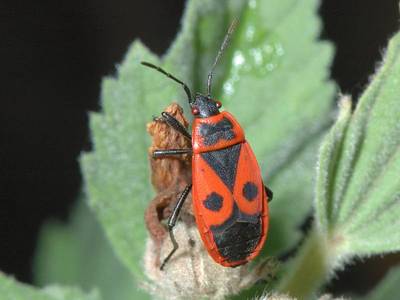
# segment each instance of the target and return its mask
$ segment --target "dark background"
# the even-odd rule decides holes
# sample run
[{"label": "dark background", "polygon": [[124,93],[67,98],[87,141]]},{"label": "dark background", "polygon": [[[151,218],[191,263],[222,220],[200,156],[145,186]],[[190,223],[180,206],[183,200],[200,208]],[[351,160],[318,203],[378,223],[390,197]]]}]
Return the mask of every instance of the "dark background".
[{"label": "dark background", "polygon": [[[0,184],[0,270],[14,275],[20,280],[27,282],[32,280],[31,261],[39,228],[48,217],[56,217],[65,220],[81,188],[81,177],[77,157],[81,151],[90,149],[87,110],[99,110],[98,103],[101,77],[115,73],[115,65],[121,61],[129,45],[135,38],[139,38],[156,53],[162,54],[173,39],[178,29],[185,1],[169,0],[137,1],[119,0],[39,1],[10,1],[0,0]],[[332,69],[332,77],[338,84],[342,92],[349,93],[356,97],[366,84],[369,76],[374,70],[388,39],[399,27],[398,0],[324,0],[320,11],[325,27],[321,38],[332,40],[336,46],[336,54]],[[392,256],[385,259],[375,258],[355,265],[347,271],[339,274],[340,279],[330,284],[329,289],[340,293],[352,286],[358,291],[365,291],[365,287],[374,284],[385,271],[385,267],[398,258]]]}]

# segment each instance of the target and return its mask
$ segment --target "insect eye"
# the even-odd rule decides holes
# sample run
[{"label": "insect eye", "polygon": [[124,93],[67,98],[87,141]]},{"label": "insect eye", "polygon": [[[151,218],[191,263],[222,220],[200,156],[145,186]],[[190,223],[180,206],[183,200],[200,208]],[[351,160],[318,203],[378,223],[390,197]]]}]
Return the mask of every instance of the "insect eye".
[{"label": "insect eye", "polygon": [[192,110],[192,114],[194,115],[198,115],[199,113],[199,109],[197,107],[193,107]]},{"label": "insect eye", "polygon": [[221,108],[222,107],[222,103],[221,102],[217,100],[216,102],[215,100],[217,108]]}]

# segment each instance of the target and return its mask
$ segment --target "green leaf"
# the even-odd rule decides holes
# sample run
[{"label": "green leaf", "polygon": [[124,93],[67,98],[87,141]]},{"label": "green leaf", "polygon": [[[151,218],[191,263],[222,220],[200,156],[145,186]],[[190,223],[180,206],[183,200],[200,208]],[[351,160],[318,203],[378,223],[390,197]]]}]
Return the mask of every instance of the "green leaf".
[{"label": "green leaf", "polygon": [[367,296],[361,299],[368,300],[379,300],[383,299],[386,300],[397,300],[399,297],[400,272],[400,267],[397,266],[392,268],[389,272],[374,289],[374,290],[370,292]]},{"label": "green leaf", "polygon": [[328,43],[318,41],[321,25],[317,15],[319,1],[313,0],[302,1],[284,0],[256,1],[252,0],[242,13],[239,26],[227,55],[230,62],[229,68],[219,94],[219,98],[224,100],[225,108],[236,116],[245,129],[246,136],[252,146],[265,174],[265,182],[274,192],[275,198],[271,205],[270,215],[271,219],[270,230],[266,250],[269,255],[282,253],[293,247],[300,237],[299,227],[311,209],[313,191],[312,187],[317,150],[321,135],[327,128],[331,121],[330,115],[334,90],[333,84],[327,81],[333,49]]},{"label": "green leaf", "polygon": [[101,293],[104,299],[146,299],[150,297],[143,291],[139,289],[132,275],[115,256],[97,221],[84,203],[80,201],[71,213],[72,217],[67,225],[53,220],[44,225],[40,234],[34,262],[34,268],[35,282],[41,286],[57,283],[61,284],[79,286],[85,290],[90,290],[96,287]]},{"label": "green leaf", "polygon": [[345,95],[339,102],[339,114],[336,122],[332,127],[322,143],[320,148],[317,179],[316,186],[316,211],[317,219],[321,227],[327,236],[328,226],[328,216],[333,209],[331,201],[321,201],[321,199],[329,199],[331,191],[334,173],[337,166],[336,161],[341,153],[343,144],[343,139],[347,129],[351,116],[351,99]]},{"label": "green leaf", "polygon": [[[130,49],[123,63],[118,69],[118,78],[107,78],[103,81],[102,90],[102,113],[91,113],[90,124],[95,151],[82,156],[81,163],[85,179],[90,204],[96,212],[117,254],[126,265],[137,275],[141,278],[141,261],[144,249],[144,241],[146,234],[143,216],[147,204],[152,198],[154,194],[149,180],[149,171],[147,159],[147,148],[149,144],[149,138],[146,132],[146,123],[150,121],[152,115],[157,115],[170,103],[178,98],[185,99],[181,87],[140,65],[140,61],[150,61],[156,64],[161,64],[158,58],[151,54],[141,43],[136,41]],[[175,43],[169,51],[164,63],[172,73],[180,74],[190,85],[194,68],[193,61],[197,59],[195,51],[196,42],[193,38],[199,18],[205,16],[211,18],[223,8],[214,12],[214,8],[221,6],[211,1],[207,3],[198,1],[191,1],[186,9],[182,30]]]},{"label": "green leaf", "polygon": [[[266,175],[266,182],[276,194],[271,209],[271,224],[267,252],[271,255],[286,251],[298,241],[299,235],[298,227],[311,209],[313,166],[318,140],[330,120],[329,114],[334,86],[327,81],[328,69],[332,55],[332,46],[318,40],[321,25],[317,17],[318,0],[306,0],[299,3],[293,0],[246,1],[242,0],[223,1],[193,0],[188,2],[183,19],[182,28],[175,41],[161,61],[153,55],[138,41],[133,44],[114,78],[105,78],[102,87],[102,112],[91,114],[90,121],[94,151],[83,155],[81,160],[89,202],[97,214],[116,253],[131,271],[141,277],[141,263],[146,235],[143,217],[145,208],[154,195],[150,184],[147,157],[148,138],[145,127],[152,115],[157,115],[172,101],[180,100],[187,112],[188,108],[185,96],[180,86],[159,74],[140,65],[140,61],[145,60],[160,65],[186,82],[195,90],[204,91],[208,71],[213,62],[231,20],[239,16],[240,22],[231,44],[217,68],[214,80],[213,95],[222,100],[227,109],[232,112],[242,124]],[[245,61],[244,65],[237,62],[241,54]]]},{"label": "green leaf", "polygon": [[93,291],[88,294],[85,294],[79,290],[75,288],[64,287],[56,285],[46,287],[42,289],[39,289],[29,285],[18,282],[12,278],[8,277],[1,273],[0,274],[0,299],[9,300],[72,300],[99,300],[101,299],[96,291]]},{"label": "green leaf", "polygon": [[[330,235],[339,256],[366,255],[400,250],[399,220],[400,208],[400,116],[399,95],[400,73],[400,34],[396,34],[390,41],[383,61],[371,83],[359,100],[357,107],[348,124],[337,139],[332,139],[332,132],[325,140],[320,157],[320,166],[317,184],[318,190],[316,201],[316,213],[319,226]],[[336,148],[329,153],[329,147]]]},{"label": "green leaf", "polygon": [[330,250],[327,245],[325,236],[319,231],[314,229],[309,231],[300,248],[296,255],[285,265],[285,276],[282,276],[276,289],[280,292],[291,296],[296,299],[311,299],[310,295],[314,295],[315,300],[315,293],[323,283],[331,269],[330,263],[327,258]]},{"label": "green leaf", "polygon": [[153,72],[146,72],[140,64],[141,60],[158,61],[140,42],[135,42],[128,53],[124,63],[118,69],[118,79],[112,78],[107,78],[103,81],[102,92],[102,107],[103,113],[92,113],[90,117],[90,124],[95,152],[83,155],[82,162],[89,202],[97,214],[117,254],[130,270],[141,275],[140,265],[144,248],[144,242],[146,235],[143,217],[145,208],[149,200],[154,196],[149,180],[149,176],[146,147],[148,142],[145,125],[160,108],[165,95],[170,95],[165,99],[172,99],[171,90],[176,87],[163,80],[155,81]]}]

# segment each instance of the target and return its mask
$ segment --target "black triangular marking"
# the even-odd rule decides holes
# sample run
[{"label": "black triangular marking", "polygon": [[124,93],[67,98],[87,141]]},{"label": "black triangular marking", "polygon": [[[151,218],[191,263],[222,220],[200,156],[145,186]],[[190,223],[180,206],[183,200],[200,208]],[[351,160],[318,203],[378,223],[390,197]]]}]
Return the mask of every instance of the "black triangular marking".
[{"label": "black triangular marking", "polygon": [[233,192],[233,188],[235,181],[236,174],[239,157],[241,147],[240,143],[224,149],[207,152],[201,153],[202,157],[208,164],[217,174],[229,189]]}]

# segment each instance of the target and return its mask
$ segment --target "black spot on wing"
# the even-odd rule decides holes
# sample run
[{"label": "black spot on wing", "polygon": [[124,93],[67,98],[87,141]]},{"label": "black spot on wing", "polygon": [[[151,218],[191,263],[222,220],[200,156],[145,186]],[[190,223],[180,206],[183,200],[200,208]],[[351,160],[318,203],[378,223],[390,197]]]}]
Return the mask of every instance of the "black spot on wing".
[{"label": "black spot on wing", "polygon": [[222,208],[223,204],[223,197],[217,193],[215,192],[210,193],[203,202],[204,206],[208,209],[212,211],[218,211]]},{"label": "black spot on wing", "polygon": [[213,124],[202,124],[200,127],[200,134],[203,138],[204,140],[204,144],[208,146],[216,144],[220,139],[229,140],[231,140],[235,138],[235,133],[232,131],[233,125],[227,118],[223,118],[222,120],[217,123]]},{"label": "black spot on wing", "polygon": [[201,153],[201,156],[207,163],[217,174],[229,189],[233,191],[237,169],[238,161],[241,148],[241,144],[237,144],[232,146],[219,150]]},{"label": "black spot on wing", "polygon": [[259,214],[255,215],[248,215],[240,211],[236,203],[234,204],[232,215],[222,225],[216,226],[211,226],[211,230],[216,244],[220,254],[223,257],[228,261],[232,262],[244,260],[244,259],[252,254],[259,243],[261,238],[262,226],[261,216]]},{"label": "black spot on wing", "polygon": [[257,197],[258,193],[258,189],[256,185],[252,182],[248,182],[244,184],[242,192],[243,196],[249,201],[251,201],[255,199]]}]

